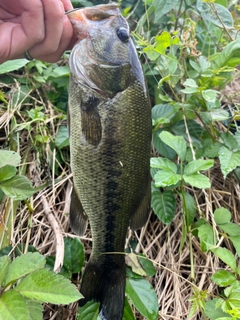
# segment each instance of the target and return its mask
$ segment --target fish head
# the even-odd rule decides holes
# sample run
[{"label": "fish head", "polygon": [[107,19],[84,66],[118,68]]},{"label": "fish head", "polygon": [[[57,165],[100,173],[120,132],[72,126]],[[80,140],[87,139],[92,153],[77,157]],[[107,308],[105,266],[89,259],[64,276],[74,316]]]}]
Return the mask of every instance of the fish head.
[{"label": "fish head", "polygon": [[67,14],[73,26],[75,35],[78,40],[74,47],[70,56],[69,63],[71,73],[80,84],[84,85],[101,94],[105,94],[112,96],[128,87],[131,80],[134,74],[134,69],[132,61],[132,57],[135,53],[135,49],[130,36],[130,32],[128,24],[121,14],[117,4],[111,3],[72,11]]}]

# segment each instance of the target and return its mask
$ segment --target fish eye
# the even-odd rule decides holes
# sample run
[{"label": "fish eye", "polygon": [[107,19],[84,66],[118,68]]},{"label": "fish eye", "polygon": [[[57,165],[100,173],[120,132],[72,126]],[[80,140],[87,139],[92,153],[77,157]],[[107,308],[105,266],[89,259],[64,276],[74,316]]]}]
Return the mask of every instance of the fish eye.
[{"label": "fish eye", "polygon": [[125,28],[119,28],[117,31],[117,35],[119,39],[123,42],[127,42],[129,39],[129,33],[127,29]]}]

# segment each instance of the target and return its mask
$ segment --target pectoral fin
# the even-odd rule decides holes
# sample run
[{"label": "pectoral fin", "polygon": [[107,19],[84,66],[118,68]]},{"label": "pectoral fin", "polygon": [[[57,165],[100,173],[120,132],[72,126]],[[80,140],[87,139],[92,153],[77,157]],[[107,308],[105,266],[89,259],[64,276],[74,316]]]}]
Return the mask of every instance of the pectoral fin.
[{"label": "pectoral fin", "polygon": [[151,178],[149,177],[146,187],[144,195],[137,209],[132,217],[130,221],[130,227],[132,230],[136,230],[142,228],[146,222],[148,218],[149,214],[150,207],[151,193]]},{"label": "pectoral fin", "polygon": [[88,218],[86,214],[83,209],[81,202],[76,192],[74,186],[72,192],[71,196],[70,213],[70,224],[72,229],[77,235],[82,236],[83,236],[86,230],[88,221]]}]

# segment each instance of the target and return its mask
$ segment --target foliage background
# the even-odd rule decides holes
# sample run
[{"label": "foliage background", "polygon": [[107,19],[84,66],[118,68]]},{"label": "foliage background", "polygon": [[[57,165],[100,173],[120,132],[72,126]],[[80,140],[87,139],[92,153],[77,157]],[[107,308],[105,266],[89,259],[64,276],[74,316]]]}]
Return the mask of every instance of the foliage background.
[{"label": "foliage background", "polygon": [[[162,214],[157,212],[157,207],[153,205],[155,212],[151,211],[148,222],[144,228],[138,232],[129,231],[126,244],[134,249],[136,253],[142,252],[153,261],[156,268],[156,274],[149,279],[157,293],[159,308],[159,319],[214,319],[218,319],[217,312],[210,315],[215,304],[204,303],[213,298],[226,298],[223,287],[210,278],[217,270],[230,270],[226,263],[208,248],[216,245],[228,249],[239,263],[239,247],[234,246],[227,233],[217,225],[214,214],[216,209],[223,207],[230,211],[232,224],[239,225],[240,200],[238,158],[233,170],[224,169],[218,155],[220,147],[229,145],[231,138],[220,135],[228,133],[237,138],[238,143],[234,151],[238,155],[239,149],[239,120],[240,90],[239,79],[240,49],[232,55],[231,65],[225,63],[217,73],[212,74],[209,70],[214,70],[215,55],[235,39],[239,40],[240,8],[236,1],[209,1],[208,5],[213,6],[219,4],[231,11],[232,23],[227,13],[222,26],[216,25],[202,9],[202,15],[196,12],[206,2],[198,1],[142,1],[127,0],[121,2],[121,7],[131,26],[134,38],[141,57],[149,88],[151,103],[154,108],[153,117],[153,139],[152,156],[167,159],[179,165],[181,159],[177,153],[163,145],[158,135],[163,130],[185,138],[188,150],[185,164],[196,158],[213,159],[215,165],[203,173],[211,182],[211,188],[183,184],[184,192],[191,196],[190,205],[191,223],[187,224],[182,201],[183,192],[177,183],[165,182],[165,189],[159,181],[158,186],[154,185],[153,190],[158,197],[165,191],[171,192],[171,202],[176,201],[175,208],[168,207]],[[22,60],[19,66],[3,66],[0,77],[0,148],[15,151],[21,155],[21,164],[17,166],[19,175],[26,176],[39,191],[26,201],[17,200],[19,195],[31,196],[31,188],[28,184],[21,186],[17,181],[8,188],[0,189],[0,211],[1,215],[0,234],[0,249],[10,244],[14,247],[25,244],[20,248],[24,254],[33,246],[46,256],[56,256],[55,269],[60,269],[59,262],[63,259],[64,237],[77,238],[70,230],[68,216],[72,184],[69,162],[69,147],[66,119],[69,71],[67,63],[69,53],[65,53],[61,61],[55,65],[37,61],[29,62]],[[45,305],[44,319],[75,319],[77,306],[73,304],[69,306]],[[85,262],[91,251],[91,233],[89,227],[86,234],[81,240],[85,247]],[[201,74],[196,75],[196,65],[190,61],[198,63],[201,55],[205,64],[205,76]],[[101,3],[99,1],[72,1],[75,6],[84,6]],[[80,276],[74,273],[72,280],[79,286]],[[136,319],[144,319],[136,309],[134,311]],[[211,90],[210,97],[201,93],[205,90]],[[205,119],[210,112],[216,118]],[[157,181],[155,177],[156,171],[152,169],[153,180]],[[167,107],[164,112],[159,105]],[[207,150],[206,145],[215,147]],[[232,316],[225,319],[239,319]],[[239,279],[239,272],[234,273]]]}]

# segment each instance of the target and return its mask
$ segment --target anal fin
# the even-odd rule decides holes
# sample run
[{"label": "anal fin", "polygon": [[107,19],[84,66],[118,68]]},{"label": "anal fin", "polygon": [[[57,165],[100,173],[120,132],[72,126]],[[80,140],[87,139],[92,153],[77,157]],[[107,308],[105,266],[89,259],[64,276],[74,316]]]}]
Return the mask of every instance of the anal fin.
[{"label": "anal fin", "polygon": [[83,236],[86,230],[88,221],[88,218],[83,208],[80,200],[76,192],[74,186],[72,192],[71,196],[70,213],[70,223],[71,227],[74,232],[75,233],[80,236]]}]

